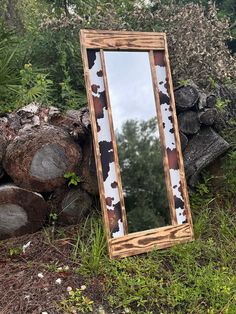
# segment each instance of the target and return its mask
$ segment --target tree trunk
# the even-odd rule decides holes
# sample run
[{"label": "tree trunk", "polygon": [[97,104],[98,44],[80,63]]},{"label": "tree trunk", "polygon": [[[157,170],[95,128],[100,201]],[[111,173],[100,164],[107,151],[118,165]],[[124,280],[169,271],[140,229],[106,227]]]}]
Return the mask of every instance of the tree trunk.
[{"label": "tree trunk", "polygon": [[45,125],[41,125],[18,136],[8,145],[3,163],[4,168],[8,174],[18,186],[39,192],[49,192],[62,185],[65,183],[64,174],[67,172],[77,172],[81,161],[81,148],[71,137],[67,132],[60,128],[53,126]]},{"label": "tree trunk", "polygon": [[186,135],[181,132],[180,133],[180,137],[181,145],[182,153],[184,151],[188,143],[188,139]]},{"label": "tree trunk", "polygon": [[200,127],[200,124],[197,113],[193,111],[189,111],[181,113],[178,116],[179,127],[182,132],[186,134],[195,134],[199,131]]},{"label": "tree trunk", "polygon": [[214,108],[216,106],[217,98],[215,94],[211,94],[207,96],[206,102],[206,106],[209,108]]},{"label": "tree trunk", "polygon": [[3,177],[4,173],[4,171],[2,165],[2,161],[5,154],[7,143],[6,139],[1,135],[0,136],[0,180]]},{"label": "tree trunk", "polygon": [[98,185],[97,178],[95,161],[92,142],[91,136],[87,137],[87,141],[83,146],[83,158],[79,172],[82,181],[81,186],[81,187],[89,193],[93,195],[98,195]]},{"label": "tree trunk", "polygon": [[0,187],[0,239],[10,238],[9,237],[22,235],[26,233],[32,233],[38,230],[43,224],[45,220],[46,215],[47,205],[45,201],[41,195],[37,193],[22,189],[14,185],[8,184],[10,185],[4,185]]},{"label": "tree trunk", "polygon": [[198,91],[195,87],[190,85],[185,85],[187,86],[181,86],[175,90],[174,94],[175,98],[175,102],[177,110],[178,111],[183,111],[188,110],[195,106],[199,99],[199,95]]},{"label": "tree trunk", "polygon": [[57,189],[52,195],[49,201],[48,201],[51,212],[58,214],[58,222],[63,225],[68,224],[75,224],[79,223],[82,219],[86,217],[91,210],[92,202],[92,197],[85,191],[79,187],[74,187],[69,189],[63,188]]},{"label": "tree trunk", "polygon": [[215,108],[209,108],[211,109],[206,109],[203,111],[198,113],[198,116],[199,120],[202,124],[210,126],[211,125],[214,123],[216,117],[217,111]]},{"label": "tree trunk", "polygon": [[195,179],[201,170],[208,165],[213,161],[220,155],[226,151],[230,146],[227,142],[210,127],[205,127],[200,130],[198,134],[197,134],[191,139],[190,139],[186,148],[183,155],[184,159],[185,171],[186,177],[189,183],[195,182]]}]

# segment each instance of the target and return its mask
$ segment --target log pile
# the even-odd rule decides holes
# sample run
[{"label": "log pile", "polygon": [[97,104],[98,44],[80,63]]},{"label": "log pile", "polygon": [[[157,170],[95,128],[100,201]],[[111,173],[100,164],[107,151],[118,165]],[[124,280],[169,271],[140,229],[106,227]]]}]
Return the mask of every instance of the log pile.
[{"label": "log pile", "polygon": [[[35,102],[13,113],[1,115],[0,122],[0,239],[37,231],[49,219],[50,213],[56,213],[60,224],[76,224],[92,207],[93,196],[98,194],[98,190],[95,165],[90,132],[90,122],[87,108],[79,110],[69,110],[63,114],[55,107],[44,108]],[[68,185],[64,177],[65,173],[74,173],[80,180],[78,186]]]},{"label": "log pile", "polygon": [[[91,209],[94,196],[98,194],[98,188],[91,135],[88,108],[83,108],[79,110],[68,110],[62,114],[57,107],[43,107],[35,102],[15,112],[7,114],[0,114],[0,239],[11,237],[33,232],[37,230],[49,221],[50,213],[56,213],[58,222],[62,224],[77,224]],[[228,127],[231,120],[236,120],[236,92],[224,88],[219,89],[217,94],[206,94],[199,90],[196,85],[191,84],[178,87],[175,91],[176,108],[179,124],[181,144],[183,153],[187,182],[191,187],[196,184],[200,171],[215,160],[218,156],[224,153],[230,146],[219,134],[222,129]],[[216,102],[218,97],[226,97],[231,100],[226,109],[222,113],[217,109]],[[67,173],[74,173],[80,180],[78,186],[69,186],[63,176]]]},{"label": "log pile", "polygon": [[[217,157],[225,152],[230,146],[218,133],[220,131],[225,127],[229,118],[224,117],[222,113],[216,107],[217,98],[222,96],[216,94],[206,94],[198,89],[197,85],[190,83],[189,85],[181,86],[175,89],[174,93],[180,133],[180,137],[187,181],[190,186],[193,186],[197,183],[199,174],[201,170],[213,162]],[[235,113],[231,110],[229,116]]]}]

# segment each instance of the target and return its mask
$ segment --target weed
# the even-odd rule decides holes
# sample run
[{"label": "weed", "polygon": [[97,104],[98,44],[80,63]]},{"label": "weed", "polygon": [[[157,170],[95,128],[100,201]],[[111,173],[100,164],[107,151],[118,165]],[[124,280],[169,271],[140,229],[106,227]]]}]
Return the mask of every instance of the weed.
[{"label": "weed", "polygon": [[76,290],[74,292],[73,290],[69,292],[69,298],[62,301],[61,300],[61,305],[64,311],[66,311],[66,313],[75,313],[75,311],[79,313],[94,313],[93,308],[94,310],[94,302],[91,300],[86,296],[84,294],[83,290],[76,288]]},{"label": "weed", "polygon": [[210,76],[208,79],[209,81],[210,87],[211,89],[215,89],[217,86],[217,81]]},{"label": "weed", "polygon": [[80,184],[81,180],[81,179],[76,173],[72,172],[68,172],[64,174],[64,178],[67,179],[68,179],[68,186],[72,185],[77,186],[79,182]]},{"label": "weed", "polygon": [[48,104],[49,102],[50,96],[52,92],[52,88],[53,82],[49,79],[47,74],[41,73],[37,70],[33,69],[32,64],[28,63],[30,64],[25,64],[23,69],[20,72],[21,80],[21,84],[18,89],[17,94],[18,92],[18,101],[21,105],[23,104],[27,104],[34,101],[37,101],[44,104]]},{"label": "weed", "polygon": [[88,271],[94,274],[98,274],[100,269],[101,260],[104,255],[106,245],[104,232],[100,222],[94,218],[89,218],[91,219],[87,219],[80,233],[76,236],[75,243],[73,247],[72,257],[75,261],[79,256],[80,260],[81,258],[82,266],[79,271],[83,271],[87,272]]},{"label": "weed", "polygon": [[190,79],[184,79],[186,80],[183,79],[181,80],[179,80],[179,84],[185,86],[186,86],[190,83]]},{"label": "weed", "polygon": [[216,107],[219,111],[223,112],[221,111],[224,111],[227,106],[230,102],[230,100],[226,99],[225,100],[218,98],[217,97],[216,103]]},{"label": "weed", "polygon": [[21,247],[13,247],[9,249],[9,255],[12,257],[21,255],[23,252],[23,248]]}]

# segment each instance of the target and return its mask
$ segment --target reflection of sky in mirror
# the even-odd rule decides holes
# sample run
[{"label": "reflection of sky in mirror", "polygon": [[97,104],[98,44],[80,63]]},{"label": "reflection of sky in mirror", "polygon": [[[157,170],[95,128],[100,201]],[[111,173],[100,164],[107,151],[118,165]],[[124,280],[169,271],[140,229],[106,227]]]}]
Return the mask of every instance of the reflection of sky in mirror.
[{"label": "reflection of sky in mirror", "polygon": [[123,124],[126,120],[148,120],[156,116],[155,101],[151,73],[149,58],[148,52],[124,52],[104,51],[105,61],[111,105],[114,125],[114,129],[120,131]]}]

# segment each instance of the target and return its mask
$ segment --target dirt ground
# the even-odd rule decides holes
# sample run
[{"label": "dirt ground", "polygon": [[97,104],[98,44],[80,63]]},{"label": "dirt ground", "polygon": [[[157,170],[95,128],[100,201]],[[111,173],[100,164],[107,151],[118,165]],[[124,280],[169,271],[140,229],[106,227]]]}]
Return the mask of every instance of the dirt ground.
[{"label": "dirt ground", "polygon": [[[75,225],[62,230],[64,234],[63,239],[54,240],[53,242],[47,239],[51,229],[46,229],[33,234],[6,240],[0,242],[0,314],[11,314],[15,313],[20,314],[36,314],[44,312],[51,314],[65,313],[60,306],[60,301],[68,297],[68,286],[73,289],[88,285],[83,277],[73,270],[80,268],[80,263],[71,260],[73,234],[77,231]],[[93,300],[95,305],[101,304],[102,300],[102,278],[94,278],[85,292],[89,298]],[[25,253],[21,251],[23,246],[30,241],[30,245],[25,249]],[[62,271],[59,267],[63,267]]]}]

